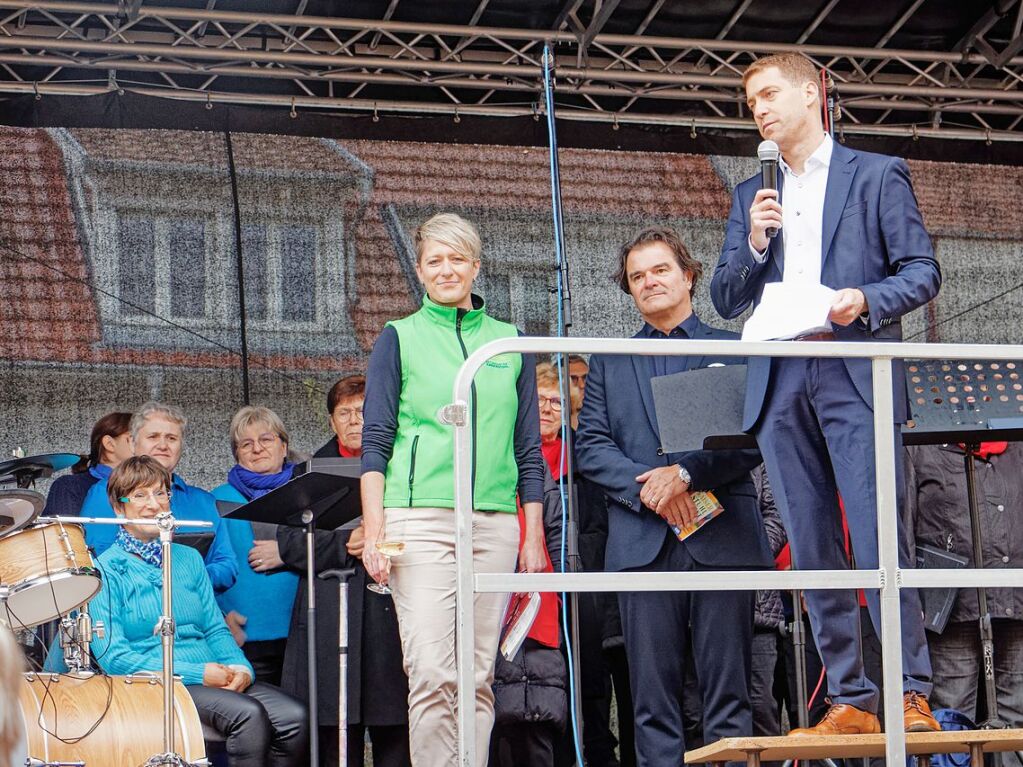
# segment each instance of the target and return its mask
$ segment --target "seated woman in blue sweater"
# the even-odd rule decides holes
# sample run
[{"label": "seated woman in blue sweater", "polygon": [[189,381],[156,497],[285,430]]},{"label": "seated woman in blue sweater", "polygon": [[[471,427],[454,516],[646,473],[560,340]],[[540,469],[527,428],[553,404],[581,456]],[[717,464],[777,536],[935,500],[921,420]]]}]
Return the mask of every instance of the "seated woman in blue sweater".
[{"label": "seated woman in blue sweater", "polygon": [[[292,610],[298,586],[298,574],[284,569],[276,538],[276,530],[265,524],[256,526],[245,520],[225,519],[221,522],[226,529],[239,566],[238,577],[233,586],[216,597],[235,639],[261,679],[279,685]],[[279,416],[270,408],[247,405],[233,416],[230,426],[232,451],[237,462],[228,473],[228,482],[213,489],[213,495],[216,499],[244,504],[257,499],[286,483],[292,476],[294,464],[288,461],[289,437]]]},{"label": "seated woman in blue sweater", "polygon": [[[179,675],[196,705],[202,722],[225,735],[229,767],[297,767],[307,759],[308,727],[305,706],[276,687],[255,680],[253,669],[234,641],[217,606],[201,555],[192,548],[172,543],[173,571],[173,616],[175,621],[174,674]],[[155,527],[128,525],[119,529],[114,544],[96,560],[103,576],[103,589],[89,604],[94,619],[105,622],[106,636],[93,642],[94,656],[104,671],[115,676],[162,669],[161,638],[153,631],[161,612],[162,552]],[[152,519],[170,510],[171,474],[151,456],[129,458],[116,469],[107,482],[109,500],[117,515],[130,519]]]}]

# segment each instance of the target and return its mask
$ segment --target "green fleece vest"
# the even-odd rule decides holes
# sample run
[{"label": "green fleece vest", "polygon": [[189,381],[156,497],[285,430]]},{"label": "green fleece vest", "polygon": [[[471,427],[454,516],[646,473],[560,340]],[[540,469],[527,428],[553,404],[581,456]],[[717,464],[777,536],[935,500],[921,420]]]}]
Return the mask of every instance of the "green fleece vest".
[{"label": "green fleece vest", "polygon": [[[515,326],[488,317],[482,307],[469,311],[441,306],[424,297],[423,308],[410,316],[388,323],[397,333],[400,347],[401,379],[396,438],[385,476],[384,506],[454,508],[453,427],[440,423],[437,412],[451,402],[453,381],[467,356],[489,341],[518,335]],[[473,503],[476,510],[515,513],[518,472],[514,447],[514,434],[518,411],[517,383],[522,363],[521,354],[508,354],[489,359],[476,375],[469,404],[473,438]]]}]

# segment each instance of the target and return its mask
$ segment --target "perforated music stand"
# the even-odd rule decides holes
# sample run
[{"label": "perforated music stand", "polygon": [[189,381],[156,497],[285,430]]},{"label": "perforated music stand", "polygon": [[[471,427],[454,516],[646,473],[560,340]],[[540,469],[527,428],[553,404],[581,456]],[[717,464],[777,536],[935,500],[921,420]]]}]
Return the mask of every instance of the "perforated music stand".
[{"label": "perforated music stand", "polygon": [[263,496],[244,505],[218,502],[218,511],[223,518],[235,519],[304,528],[306,533],[307,623],[307,641],[309,686],[310,764],[319,765],[316,650],[315,561],[315,529],[333,530],[357,518],[361,513],[358,460],[319,468],[315,460],[302,465],[304,472]]},{"label": "perforated music stand", "polygon": [[[964,460],[971,529],[974,567],[982,567],[982,532],[977,499],[974,454],[982,441],[1020,441],[1023,437],[1023,362],[1002,361],[932,360],[905,360],[907,392],[909,396],[911,419],[902,429],[903,445],[920,445],[954,443],[964,445]],[[984,662],[984,677],[988,719],[978,726],[987,729],[1002,729],[1009,726],[999,718],[994,676],[994,653],[991,620],[985,587],[977,587],[980,632]]]}]

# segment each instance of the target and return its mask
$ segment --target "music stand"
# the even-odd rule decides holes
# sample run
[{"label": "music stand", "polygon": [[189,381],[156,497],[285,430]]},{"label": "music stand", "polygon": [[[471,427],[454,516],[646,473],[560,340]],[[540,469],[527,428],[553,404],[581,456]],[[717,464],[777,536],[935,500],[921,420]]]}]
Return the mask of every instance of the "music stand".
[{"label": "music stand", "polygon": [[[974,568],[982,568],[982,534],[977,497],[974,455],[982,441],[1020,441],[1023,437],[1023,362],[962,360],[905,360],[907,392],[910,400],[911,421],[902,428],[904,445],[919,445],[956,443],[965,445],[964,460],[971,529]],[[999,718],[994,676],[994,652],[991,620],[985,587],[978,585],[979,629],[982,644],[985,691],[988,719],[977,725],[983,729],[1005,729],[1008,725]]]},{"label": "music stand", "polygon": [[218,511],[223,518],[304,528],[306,536],[307,617],[307,643],[309,686],[310,764],[319,765],[316,650],[315,561],[315,529],[333,530],[361,515],[358,469],[350,462],[343,466],[344,473],[333,467],[321,469],[312,461],[302,465],[306,471],[259,498],[243,505],[218,502]]},{"label": "music stand", "polygon": [[755,437],[742,431],[743,411],[746,382],[746,365],[729,364],[697,369],[652,378],[651,382],[662,452],[673,453],[707,449],[757,448]]}]

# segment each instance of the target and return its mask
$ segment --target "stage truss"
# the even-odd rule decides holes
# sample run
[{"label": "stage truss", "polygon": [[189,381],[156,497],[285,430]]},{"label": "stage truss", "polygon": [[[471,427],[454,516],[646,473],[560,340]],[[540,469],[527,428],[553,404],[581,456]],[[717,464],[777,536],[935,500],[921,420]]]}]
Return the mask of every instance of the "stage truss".
[{"label": "stage truss", "polygon": [[980,3],[974,23],[951,50],[888,48],[889,44],[920,10],[924,0],[909,0],[872,46],[847,47],[810,42],[840,0],[825,0],[795,35],[790,29],[776,41],[736,41],[728,38],[754,0],[738,0],[716,37],[695,39],[648,34],[654,21],[674,4],[661,0],[644,3],[645,15],[629,34],[607,33],[621,0],[567,0],[546,28],[480,26],[491,0],[449,4],[452,18],[472,13],[465,24],[395,21],[400,0],[380,4],[380,19],[308,16],[308,0],[276,3],[293,11],[275,14],[228,10],[214,0],[196,0],[193,7],[160,7],[133,0],[110,3],[0,1],[0,99],[23,94],[74,96],[125,92],[202,102],[260,105],[369,114],[519,116],[541,116],[541,54],[545,41],[555,45],[558,119],[623,124],[688,126],[693,133],[701,129],[754,130],[739,81],[743,68],[757,56],[798,49],[831,72],[838,86],[842,115],[837,131],[844,134],[970,139],[994,142],[1023,140],[1023,35],[1023,1]]}]

